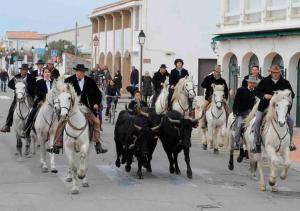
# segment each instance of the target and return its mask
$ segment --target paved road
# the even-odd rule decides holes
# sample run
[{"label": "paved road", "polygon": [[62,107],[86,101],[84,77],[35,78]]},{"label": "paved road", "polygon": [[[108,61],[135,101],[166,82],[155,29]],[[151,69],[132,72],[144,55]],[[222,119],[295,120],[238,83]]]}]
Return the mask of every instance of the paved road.
[{"label": "paved road", "polygon": [[[259,183],[250,179],[247,162],[237,165],[234,173],[227,170],[228,153],[222,152],[217,156],[210,152],[203,152],[198,140],[194,140],[191,152],[191,159],[194,176],[192,180],[187,179],[185,172],[185,165],[182,154],[180,158],[180,166],[183,174],[179,176],[170,175],[168,171],[168,162],[160,143],[154,154],[152,174],[144,173],[145,179],[141,180],[136,179],[136,163],[133,164],[133,168],[130,174],[125,173],[123,168],[119,169],[114,168],[115,155],[113,137],[113,127],[106,123],[104,127],[103,139],[105,140],[105,146],[110,150],[106,155],[97,156],[92,148],[90,159],[88,175],[90,187],[80,189],[80,195],[75,196],[70,194],[71,185],[64,181],[67,170],[67,163],[64,155],[60,155],[57,159],[59,174],[41,173],[38,156],[31,158],[27,158],[23,163],[18,163],[14,154],[16,142],[13,133],[0,135],[0,211],[46,211],[54,210],[58,211],[69,210],[75,211],[80,210],[96,211],[101,210],[143,210],[173,210],[208,210],[225,211],[246,210],[298,211],[300,203],[300,171],[293,169],[289,172],[288,181],[279,181],[279,193],[271,193],[269,186],[267,192],[260,192],[258,189]],[[0,125],[5,121],[5,117],[11,101],[8,97],[0,96]]]}]

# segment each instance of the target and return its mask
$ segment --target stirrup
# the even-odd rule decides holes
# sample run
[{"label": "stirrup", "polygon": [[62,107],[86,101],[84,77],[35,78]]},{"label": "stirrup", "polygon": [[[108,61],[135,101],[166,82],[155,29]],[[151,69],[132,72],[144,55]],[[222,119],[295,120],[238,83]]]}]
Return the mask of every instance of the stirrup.
[{"label": "stirrup", "polygon": [[290,151],[296,151],[297,149],[297,147],[293,144],[292,143],[289,147]]}]

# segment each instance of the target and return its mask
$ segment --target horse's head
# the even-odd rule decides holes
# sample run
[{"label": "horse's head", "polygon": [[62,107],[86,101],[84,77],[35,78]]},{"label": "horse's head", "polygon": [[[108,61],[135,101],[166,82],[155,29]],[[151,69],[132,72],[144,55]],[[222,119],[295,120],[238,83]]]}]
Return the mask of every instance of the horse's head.
[{"label": "horse's head", "polygon": [[292,101],[291,92],[290,90],[284,90],[282,91],[276,91],[273,96],[271,100],[270,104],[276,112],[277,118],[278,123],[280,127],[283,127],[286,123],[287,115]]},{"label": "horse's head", "polygon": [[212,99],[213,103],[215,103],[217,108],[220,109],[222,108],[224,101],[224,85],[215,85],[213,88],[213,92]]},{"label": "horse's head", "polygon": [[72,85],[68,84],[66,86],[66,90],[62,91],[58,96],[59,103],[60,107],[60,116],[62,119],[66,119],[69,115],[69,114],[75,103],[75,97],[76,99],[74,92],[74,87],[72,90]]},{"label": "horse's head", "polygon": [[15,83],[15,89],[16,97],[18,101],[23,101],[25,100],[27,95],[26,90],[26,83],[22,80],[16,80]]},{"label": "horse's head", "polygon": [[193,78],[190,76],[186,76],[184,79],[183,87],[183,91],[187,94],[185,95],[189,97],[187,98],[193,99],[196,95],[196,91],[195,93]]}]

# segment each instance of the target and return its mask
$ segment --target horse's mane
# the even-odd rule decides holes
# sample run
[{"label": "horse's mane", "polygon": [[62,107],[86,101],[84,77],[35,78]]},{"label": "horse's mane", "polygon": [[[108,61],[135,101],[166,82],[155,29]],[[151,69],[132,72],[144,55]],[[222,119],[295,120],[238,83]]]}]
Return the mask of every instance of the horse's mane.
[{"label": "horse's mane", "polygon": [[246,117],[244,121],[245,125],[244,127],[248,127],[249,126],[251,121],[255,116],[258,109],[259,103],[260,103],[260,99],[258,97],[256,101],[256,102],[248,116]]},{"label": "horse's mane", "polygon": [[266,116],[266,121],[271,121],[274,116],[275,109],[275,105],[277,101],[278,102],[283,99],[287,99],[291,104],[291,91],[287,89],[280,91],[276,91],[272,98],[271,98],[270,102]]},{"label": "horse's mane", "polygon": [[174,93],[172,99],[172,101],[176,99],[179,99],[183,89],[186,81],[190,81],[193,80],[189,77],[184,77],[186,78],[181,78],[177,84],[174,89]]}]

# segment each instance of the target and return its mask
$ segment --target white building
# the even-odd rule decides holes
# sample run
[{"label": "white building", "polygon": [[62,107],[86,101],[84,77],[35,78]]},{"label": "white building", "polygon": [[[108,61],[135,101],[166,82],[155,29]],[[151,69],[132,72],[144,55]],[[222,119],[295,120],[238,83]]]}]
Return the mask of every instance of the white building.
[{"label": "white building", "polygon": [[120,69],[123,75],[124,80],[123,82],[124,86],[129,85],[130,66],[133,65],[140,69],[140,47],[138,44],[138,34],[142,29],[146,35],[146,42],[144,48],[143,72],[148,71],[152,73],[158,70],[160,64],[167,64],[169,72],[174,66],[174,60],[181,57],[185,62],[185,68],[189,70],[195,81],[198,85],[198,76],[201,80],[206,73],[211,71],[216,62],[216,57],[211,49],[210,44],[215,27],[213,23],[217,23],[218,11],[218,1],[211,1],[207,3],[197,0],[182,1],[176,0],[124,0],[95,9],[90,16],[92,23],[93,33],[93,37],[97,36],[99,40],[99,47],[93,48],[94,63],[98,63],[102,66],[107,65],[113,72]]},{"label": "white building", "polygon": [[[85,54],[91,54],[92,46],[92,26],[90,25],[86,26],[78,27],[77,30],[77,46],[79,51]],[[49,34],[46,36],[47,40],[47,43],[49,43],[53,41],[65,40],[70,41],[74,46],[76,42],[76,29],[74,26],[74,28],[62,31]]]},{"label": "white building", "polygon": [[293,106],[292,115],[296,121],[298,126],[300,126],[300,0],[221,0],[221,16],[219,26],[218,36],[213,39],[218,42],[219,64],[223,66],[224,77],[228,79],[231,88],[236,89],[241,83],[244,76],[248,74],[250,67],[254,64],[259,65],[264,76],[268,76],[268,70],[272,64],[276,64],[280,65],[283,71],[284,75],[291,83],[296,95]]}]

